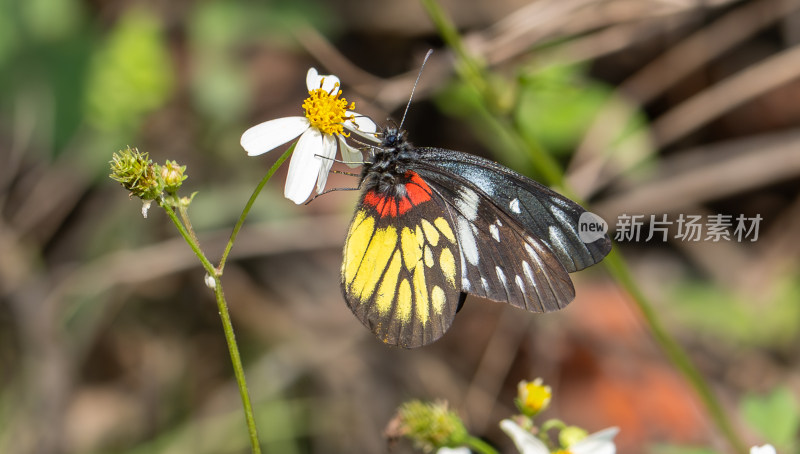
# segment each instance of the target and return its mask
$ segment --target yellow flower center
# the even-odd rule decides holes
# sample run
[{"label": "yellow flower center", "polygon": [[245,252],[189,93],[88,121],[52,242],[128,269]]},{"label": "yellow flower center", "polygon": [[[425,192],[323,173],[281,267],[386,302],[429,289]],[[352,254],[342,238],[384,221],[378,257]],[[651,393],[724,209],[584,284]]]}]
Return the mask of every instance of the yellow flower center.
[{"label": "yellow flower center", "polygon": [[572,454],[571,451],[567,450],[559,450],[557,451],[556,451],[552,454]]},{"label": "yellow flower center", "polygon": [[302,106],[305,111],[305,115],[312,126],[318,129],[325,134],[332,135],[339,134],[349,138],[349,134],[344,131],[343,126],[346,120],[354,121],[355,117],[352,113],[348,114],[348,110],[352,111],[355,107],[355,103],[348,104],[346,99],[340,96],[342,92],[338,89],[339,85],[337,83],[334,88],[334,93],[330,93],[322,89],[322,80],[319,88],[309,91],[309,97],[305,99]]},{"label": "yellow flower center", "polygon": [[538,412],[539,411],[548,404],[551,398],[551,390],[549,386],[543,386],[536,383],[529,383],[526,387],[527,392],[524,403],[526,407]]}]

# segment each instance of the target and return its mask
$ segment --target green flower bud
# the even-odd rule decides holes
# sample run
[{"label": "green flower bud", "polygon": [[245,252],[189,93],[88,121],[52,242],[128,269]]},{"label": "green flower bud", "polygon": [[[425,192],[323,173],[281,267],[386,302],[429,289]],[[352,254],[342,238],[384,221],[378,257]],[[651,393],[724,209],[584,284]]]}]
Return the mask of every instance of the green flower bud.
[{"label": "green flower bud", "polygon": [[562,429],[559,433],[559,442],[563,448],[569,448],[574,445],[588,436],[588,432],[580,427],[574,426],[569,426]]},{"label": "green flower bud", "polygon": [[456,413],[449,410],[446,402],[427,403],[415,400],[407,402],[400,407],[394,421],[391,425],[392,429],[386,432],[391,436],[405,436],[411,439],[418,448],[426,452],[432,452],[444,447],[456,447],[464,444],[469,435],[465,426]]},{"label": "green flower bud", "polygon": [[163,181],[160,177],[160,166],[154,165],[149,158],[147,153],[141,153],[135,148],[129,147],[114,154],[110,163],[111,173],[109,177],[118,182],[135,196],[144,200],[153,200],[159,197],[163,191]]},{"label": "green flower bud", "polygon": [[552,393],[550,386],[544,385],[542,378],[538,378],[531,382],[521,381],[518,385],[518,395],[515,402],[519,410],[526,416],[531,417],[546,409],[551,401]]},{"label": "green flower bud", "polygon": [[179,189],[183,181],[188,177],[184,173],[186,169],[186,166],[179,166],[177,162],[168,160],[161,168],[161,177],[164,183],[164,190],[169,193],[174,193]]}]

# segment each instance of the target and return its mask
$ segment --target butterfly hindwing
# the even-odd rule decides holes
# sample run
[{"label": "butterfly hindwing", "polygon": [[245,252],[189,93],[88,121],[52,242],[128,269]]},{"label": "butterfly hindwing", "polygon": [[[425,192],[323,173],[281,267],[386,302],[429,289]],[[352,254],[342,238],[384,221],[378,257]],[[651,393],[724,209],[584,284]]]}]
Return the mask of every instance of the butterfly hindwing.
[{"label": "butterfly hindwing", "polygon": [[459,261],[460,253],[453,226],[443,207],[444,202],[423,183],[419,185],[409,183],[408,197],[381,195],[373,191],[365,192],[351,224],[344,250],[342,269],[342,287],[347,303],[355,315],[385,343],[410,348],[427,344],[441,337],[452,323],[459,303],[461,278]]},{"label": "butterfly hindwing", "polygon": [[517,221],[533,236],[541,240],[550,248],[567,271],[571,273],[585,268],[599,262],[611,249],[610,239],[606,236],[592,243],[584,243],[578,235],[579,218],[585,211],[580,205],[542,185],[492,161],[476,156],[450,150],[434,148],[418,148],[420,155],[425,157],[419,163],[440,173],[460,176],[473,187],[488,198],[495,207]]}]

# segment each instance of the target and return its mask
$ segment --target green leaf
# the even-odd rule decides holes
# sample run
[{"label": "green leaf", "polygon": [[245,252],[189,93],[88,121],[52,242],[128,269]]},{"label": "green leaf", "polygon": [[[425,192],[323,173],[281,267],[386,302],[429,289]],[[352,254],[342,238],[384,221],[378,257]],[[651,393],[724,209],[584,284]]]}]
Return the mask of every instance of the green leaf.
[{"label": "green leaf", "polygon": [[681,283],[674,288],[669,316],[674,317],[677,322],[694,330],[701,331],[720,340],[740,346],[752,346],[776,348],[793,348],[797,341],[800,328],[800,307],[797,303],[800,298],[800,282],[796,275],[789,275],[786,279],[776,282],[773,286],[773,293],[769,299],[762,304],[757,304],[749,297],[728,289],[705,282],[689,281]]},{"label": "green leaf", "polygon": [[71,0],[27,0],[19,3],[21,18],[25,23],[28,33],[37,40],[55,42],[73,35],[83,22],[83,11],[80,4]]},{"label": "green leaf", "polygon": [[741,410],[748,423],[769,442],[778,447],[787,447],[793,442],[800,428],[800,410],[791,390],[785,387],[776,388],[772,393],[765,396],[749,395],[744,398],[741,404]]},{"label": "green leaf", "polygon": [[86,100],[87,116],[90,123],[99,129],[109,131],[128,131],[137,127],[144,115],[153,111],[162,106],[171,94],[174,83],[174,75],[169,54],[165,42],[161,25],[157,17],[142,10],[130,10],[122,17],[92,61]]},{"label": "green leaf", "polygon": [[517,107],[514,117],[515,122],[522,135],[528,139],[540,143],[547,149],[563,153],[571,152],[608,99],[611,93],[610,87],[583,76],[581,68],[573,66],[554,65],[522,77]]},{"label": "green leaf", "polygon": [[21,36],[19,24],[15,19],[11,3],[7,1],[0,1],[0,69],[5,69],[1,67],[22,45],[24,40]]}]

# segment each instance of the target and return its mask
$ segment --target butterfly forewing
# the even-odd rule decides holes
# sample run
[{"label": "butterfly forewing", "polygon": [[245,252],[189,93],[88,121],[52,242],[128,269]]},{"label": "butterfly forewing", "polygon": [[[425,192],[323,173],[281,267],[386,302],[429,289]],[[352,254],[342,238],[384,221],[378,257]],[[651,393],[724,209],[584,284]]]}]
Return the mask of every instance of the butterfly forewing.
[{"label": "butterfly forewing", "polygon": [[574,288],[565,268],[550,248],[538,238],[527,231],[523,225],[500,209],[478,188],[468,180],[457,174],[440,172],[428,166],[418,169],[434,191],[441,194],[443,200],[447,200],[461,251],[460,264],[462,278],[461,287],[464,292],[498,301],[502,301],[533,312],[545,312],[557,310],[567,305],[574,297]]},{"label": "butterfly forewing", "polygon": [[580,205],[542,185],[492,161],[476,156],[449,150],[434,148],[421,148],[417,150],[426,158],[419,163],[443,174],[459,175],[488,199],[495,207],[520,223],[528,233],[544,242],[550,248],[567,271],[574,272],[599,262],[611,249],[610,239],[606,236],[592,243],[585,243],[581,240],[578,230],[580,217],[585,211]]},{"label": "butterfly forewing", "polygon": [[341,273],[343,290],[347,303],[356,316],[385,343],[410,348],[427,344],[441,337],[451,325],[459,303],[461,278],[459,261],[460,251],[452,222],[444,209],[444,201],[418,178],[415,183],[410,183],[407,197],[381,195],[373,191],[365,192],[351,224],[345,246]]}]

